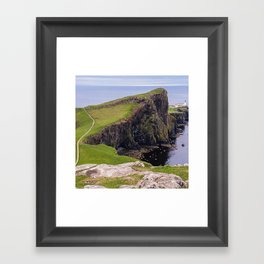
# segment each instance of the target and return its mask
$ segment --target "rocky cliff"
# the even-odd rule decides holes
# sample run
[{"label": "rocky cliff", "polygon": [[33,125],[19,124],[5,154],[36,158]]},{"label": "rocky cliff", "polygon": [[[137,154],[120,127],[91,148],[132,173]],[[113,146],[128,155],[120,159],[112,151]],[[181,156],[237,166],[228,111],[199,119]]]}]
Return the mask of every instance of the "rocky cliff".
[{"label": "rocky cliff", "polygon": [[182,106],[184,107],[178,107],[175,112],[170,113],[170,115],[174,117],[178,125],[179,124],[186,124],[187,121],[188,123],[189,118],[189,114],[188,107],[186,106]]},{"label": "rocky cliff", "polygon": [[187,106],[182,106],[184,107],[179,107],[175,110],[176,111],[169,114],[169,120],[170,118],[169,126],[173,126],[169,129],[170,133],[170,137],[172,138],[175,138],[177,133],[181,131],[186,123],[188,123],[189,117],[189,110]]},{"label": "rocky cliff", "polygon": [[[138,103],[138,106],[130,117],[106,127],[98,133],[89,137],[85,142],[89,144],[105,144],[116,148],[135,149],[139,149],[144,146],[153,146],[161,144],[167,144],[171,142],[171,137],[175,135],[177,128],[176,123],[176,118],[173,116],[168,114],[168,98],[166,89],[159,88],[141,96],[134,96],[122,99],[118,101],[113,101],[109,106],[120,103],[129,102]],[[107,108],[107,105],[103,106]]]}]

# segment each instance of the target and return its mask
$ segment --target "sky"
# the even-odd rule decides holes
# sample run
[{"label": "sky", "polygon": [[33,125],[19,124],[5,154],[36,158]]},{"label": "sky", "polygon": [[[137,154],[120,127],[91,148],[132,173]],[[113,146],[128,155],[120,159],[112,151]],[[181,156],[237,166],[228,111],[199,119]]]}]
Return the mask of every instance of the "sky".
[{"label": "sky", "polygon": [[186,100],[188,104],[188,76],[181,76],[163,75],[159,76],[155,75],[151,76],[151,75],[146,76],[142,75],[137,76],[133,75],[107,76],[80,76],[76,76],[76,107],[81,107],[98,104],[127,96],[148,92],[148,91],[162,87],[168,91],[169,104],[182,103]]}]

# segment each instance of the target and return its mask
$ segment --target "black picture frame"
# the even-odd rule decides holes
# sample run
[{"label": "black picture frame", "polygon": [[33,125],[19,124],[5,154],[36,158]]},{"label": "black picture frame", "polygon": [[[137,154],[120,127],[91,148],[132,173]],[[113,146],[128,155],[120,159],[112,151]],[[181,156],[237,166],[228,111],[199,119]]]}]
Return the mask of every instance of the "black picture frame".
[{"label": "black picture frame", "polygon": [[[227,125],[228,109],[228,18],[223,17],[199,18],[61,18],[36,18],[37,48],[36,54],[37,116],[37,161],[36,230],[36,243],[37,247],[52,246],[181,246],[195,246],[224,247],[228,245],[228,131]],[[208,227],[61,227],[56,227],[56,37],[203,37],[208,37]]]}]

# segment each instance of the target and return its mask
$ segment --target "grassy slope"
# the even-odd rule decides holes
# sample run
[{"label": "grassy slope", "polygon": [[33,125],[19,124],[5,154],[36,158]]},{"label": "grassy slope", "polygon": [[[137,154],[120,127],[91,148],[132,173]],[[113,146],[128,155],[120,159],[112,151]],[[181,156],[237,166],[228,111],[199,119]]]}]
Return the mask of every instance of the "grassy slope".
[{"label": "grassy slope", "polygon": [[[93,128],[86,137],[93,135],[99,132],[106,127],[112,124],[120,121],[130,117],[134,111],[139,105],[138,103],[128,102],[123,103],[121,102],[128,99],[137,98],[146,98],[153,94],[159,94],[165,90],[162,88],[158,88],[147,93],[135,95],[136,96],[130,96],[118,99],[101,104],[86,107],[86,111],[95,119],[95,124]],[[76,141],[87,131],[92,124],[92,119],[88,116],[83,108],[78,108],[80,109],[76,109],[76,120],[78,124],[78,128],[76,130]],[[114,103],[119,103],[116,105],[111,105]]]},{"label": "grassy slope", "polygon": [[80,158],[78,164],[78,165],[85,164],[114,164],[112,165],[136,161],[136,159],[126,156],[121,156],[116,153],[116,151],[113,147],[107,146],[103,144],[97,145],[82,144],[81,146],[80,144]]},{"label": "grassy slope", "polygon": [[[85,138],[100,132],[106,127],[112,124],[128,118],[131,116],[134,111],[139,105],[138,103],[128,102],[121,102],[128,99],[137,98],[146,98],[151,95],[161,93],[165,89],[159,88],[146,93],[122,98],[101,104],[93,106],[86,107],[86,111],[94,118],[95,122],[94,126]],[[133,161],[137,160],[135,159],[124,156],[119,156],[116,152],[114,148],[108,147],[104,145],[96,146],[80,144],[80,158],[78,164],[95,163],[118,164]],[[78,126],[76,130],[76,141],[90,128],[92,124],[92,120],[86,113],[83,109],[76,109],[76,119]]]},{"label": "grassy slope", "polygon": [[86,108],[89,109],[96,109],[104,107],[109,107],[109,105],[120,103],[122,103],[122,101],[126,101],[130,99],[137,98],[143,98],[147,99],[150,95],[157,94],[159,94],[165,91],[166,90],[162,88],[159,88],[152,90],[146,93],[134,95],[121,98],[107,102],[100,104],[96,105],[92,105]]},{"label": "grassy slope", "polygon": [[82,135],[86,133],[86,131],[90,128],[92,124],[92,120],[87,114],[83,108],[78,108],[80,109],[76,109],[76,121],[78,125],[78,127],[76,129],[76,143]]},{"label": "grassy slope", "polygon": [[138,104],[136,103],[128,103],[124,104],[119,104],[114,106],[101,108],[99,109],[90,109],[88,108],[87,110],[91,116],[95,119],[95,124],[93,128],[89,133],[88,136],[95,134],[99,132],[104,128],[114,123],[118,122],[131,116],[131,115],[138,106]]},{"label": "grassy slope", "polygon": [[[85,136],[88,137],[99,132],[104,128],[112,124],[128,118],[139,105],[135,103],[127,103],[125,104],[119,104],[114,106],[97,109],[91,109],[87,108],[86,111],[94,118],[95,122],[94,126],[90,132]],[[80,158],[78,162],[78,165],[90,163],[118,164],[137,160],[132,158],[124,156],[119,156],[114,148],[103,145],[96,145],[80,144]],[[76,109],[76,118],[78,126],[76,130],[76,141],[90,128],[92,124],[92,120],[86,113],[83,109]]]},{"label": "grassy slope", "polygon": [[[95,122],[93,129],[89,132],[87,136],[95,134],[99,132],[104,128],[112,124],[122,120],[128,118],[139,105],[135,103],[127,103],[125,104],[121,104],[109,107],[102,108],[98,109],[92,109],[86,108],[86,111],[94,118]],[[77,108],[76,111],[76,123],[78,126],[76,129],[76,141],[90,128],[92,124],[92,120],[87,114],[83,108]]]}]

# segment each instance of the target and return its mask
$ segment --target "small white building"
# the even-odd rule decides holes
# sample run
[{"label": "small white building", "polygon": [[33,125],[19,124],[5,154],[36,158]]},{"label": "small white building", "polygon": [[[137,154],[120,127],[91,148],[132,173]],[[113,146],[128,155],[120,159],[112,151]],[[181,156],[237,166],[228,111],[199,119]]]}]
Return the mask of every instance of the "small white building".
[{"label": "small white building", "polygon": [[186,99],[184,103],[178,103],[174,105],[175,108],[180,107],[187,106],[187,104]]}]

